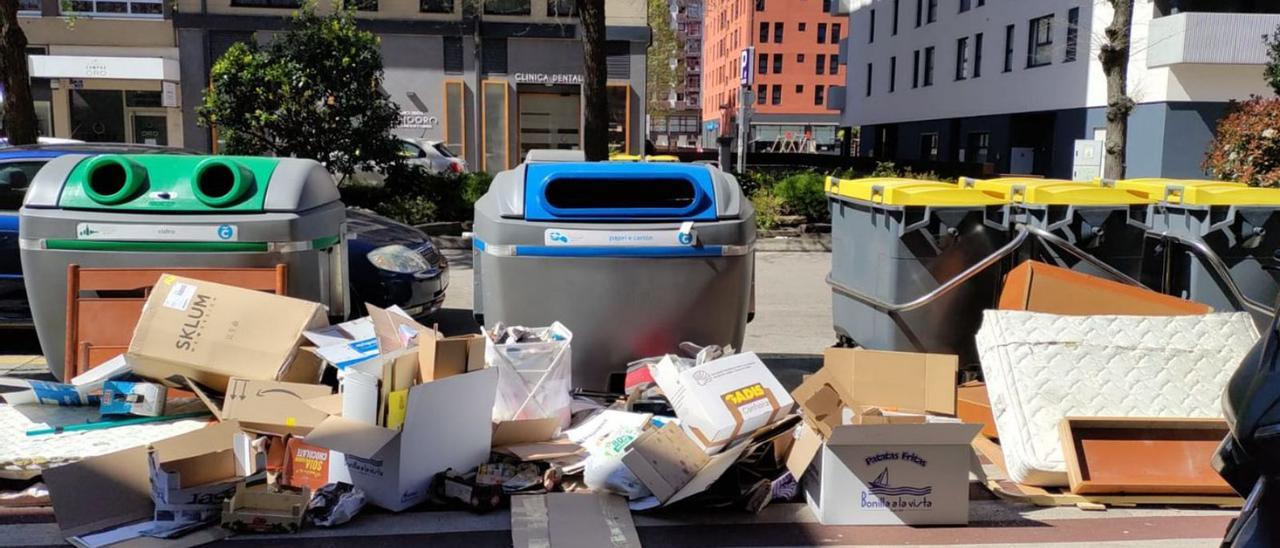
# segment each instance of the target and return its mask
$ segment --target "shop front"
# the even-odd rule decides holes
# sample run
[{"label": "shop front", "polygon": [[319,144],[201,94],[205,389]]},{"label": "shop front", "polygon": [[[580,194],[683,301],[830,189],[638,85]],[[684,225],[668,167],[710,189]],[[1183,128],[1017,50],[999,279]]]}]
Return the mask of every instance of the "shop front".
[{"label": "shop front", "polygon": [[182,121],[178,85],[178,64],[175,51],[173,58],[152,56],[118,57],[49,54],[29,56],[32,78],[48,80],[52,136],[94,142],[129,143],[182,147]]}]

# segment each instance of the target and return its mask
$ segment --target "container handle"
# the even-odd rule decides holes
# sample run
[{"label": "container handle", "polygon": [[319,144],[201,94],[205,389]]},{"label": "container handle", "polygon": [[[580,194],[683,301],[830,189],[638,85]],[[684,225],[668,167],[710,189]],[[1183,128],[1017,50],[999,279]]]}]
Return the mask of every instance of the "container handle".
[{"label": "container handle", "polygon": [[1159,236],[1167,242],[1179,243],[1191,250],[1200,262],[1209,267],[1220,281],[1220,285],[1228,292],[1231,298],[1247,311],[1255,312],[1270,317],[1276,316],[1274,310],[1256,301],[1245,295],[1218,254],[1202,241],[1187,238],[1174,234],[1164,233]]}]

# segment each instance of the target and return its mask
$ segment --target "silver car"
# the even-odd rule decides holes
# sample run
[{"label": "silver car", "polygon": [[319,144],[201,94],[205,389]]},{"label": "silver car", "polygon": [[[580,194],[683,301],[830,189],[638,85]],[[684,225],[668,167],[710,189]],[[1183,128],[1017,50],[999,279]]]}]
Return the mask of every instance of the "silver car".
[{"label": "silver car", "polygon": [[434,173],[467,173],[467,166],[465,161],[457,156],[441,141],[406,139],[401,138],[402,153],[410,164],[419,165]]}]

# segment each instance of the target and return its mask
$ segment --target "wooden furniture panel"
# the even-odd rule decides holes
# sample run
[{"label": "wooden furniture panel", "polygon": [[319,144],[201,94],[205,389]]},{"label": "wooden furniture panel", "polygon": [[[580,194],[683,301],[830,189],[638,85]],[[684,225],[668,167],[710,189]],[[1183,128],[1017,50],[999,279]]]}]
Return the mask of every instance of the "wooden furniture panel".
[{"label": "wooden furniture panel", "polygon": [[1212,469],[1210,462],[1221,441],[1228,433],[1228,427],[1222,419],[1167,418],[1088,418],[1068,417],[1062,421],[1060,429],[1071,491],[1078,494],[1143,494],[1232,495],[1235,491]]}]

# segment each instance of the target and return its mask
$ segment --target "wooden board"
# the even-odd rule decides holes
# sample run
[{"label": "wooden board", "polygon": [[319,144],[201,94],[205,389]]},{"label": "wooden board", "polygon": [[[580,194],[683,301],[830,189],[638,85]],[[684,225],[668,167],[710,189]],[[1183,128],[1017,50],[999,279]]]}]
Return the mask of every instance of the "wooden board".
[{"label": "wooden board", "polygon": [[1060,433],[1067,465],[1070,488],[1073,493],[1084,495],[1137,494],[1208,495],[1235,495],[1234,490],[1212,469],[1211,460],[1221,441],[1229,432],[1225,421],[1217,419],[1166,418],[1067,417],[1060,423]]},{"label": "wooden board", "polygon": [[1240,508],[1244,501],[1238,496],[1141,495],[1082,495],[1073,493],[1061,488],[1044,488],[1019,484],[1007,479],[1002,451],[999,445],[992,440],[979,436],[971,444],[983,465],[984,477],[980,478],[984,486],[1000,499],[1046,507],[1059,506],[1073,506],[1088,510],[1104,510],[1108,507],[1129,507],[1147,505],[1190,506],[1205,506],[1223,508]]}]

